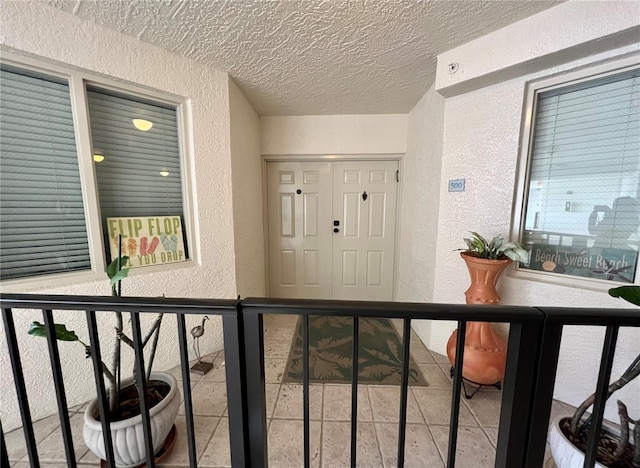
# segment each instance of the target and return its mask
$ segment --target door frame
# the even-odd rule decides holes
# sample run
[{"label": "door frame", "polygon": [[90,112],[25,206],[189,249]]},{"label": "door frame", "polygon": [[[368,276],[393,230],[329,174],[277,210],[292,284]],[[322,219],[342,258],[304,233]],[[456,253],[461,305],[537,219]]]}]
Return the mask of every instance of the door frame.
[{"label": "door frame", "polygon": [[403,191],[401,189],[404,153],[382,153],[378,154],[313,154],[309,155],[299,154],[262,154],[263,227],[265,270],[265,289],[267,296],[271,297],[270,282],[270,258],[269,254],[268,207],[267,164],[271,162],[321,162],[354,161],[397,161],[400,175],[397,188],[395,234],[393,281],[392,288],[392,300],[395,301],[397,296],[398,283],[399,249],[401,228],[402,198]]}]

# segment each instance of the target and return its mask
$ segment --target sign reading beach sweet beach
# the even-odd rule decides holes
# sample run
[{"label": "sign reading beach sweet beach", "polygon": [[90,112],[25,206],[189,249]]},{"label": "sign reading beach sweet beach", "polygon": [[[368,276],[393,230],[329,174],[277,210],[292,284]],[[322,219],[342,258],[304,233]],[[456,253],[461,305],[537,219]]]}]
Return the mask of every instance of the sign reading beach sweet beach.
[{"label": "sign reading beach sweet beach", "polygon": [[129,256],[129,266],[133,268],[185,261],[186,260],[181,220],[179,216],[158,216],[154,217],[116,218],[107,218],[111,259],[117,258],[118,250],[118,236],[122,235],[122,256]]}]

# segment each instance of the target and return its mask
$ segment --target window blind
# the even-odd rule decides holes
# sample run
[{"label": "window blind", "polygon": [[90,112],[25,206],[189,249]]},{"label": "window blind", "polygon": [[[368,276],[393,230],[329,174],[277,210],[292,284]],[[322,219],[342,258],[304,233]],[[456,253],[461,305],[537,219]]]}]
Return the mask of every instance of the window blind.
[{"label": "window blind", "polygon": [[[103,221],[110,217],[166,216],[183,215],[183,210],[180,157],[176,108],[136,99],[93,87],[87,87],[87,94],[91,125],[93,153],[104,157],[103,161],[94,163],[98,186],[99,202]],[[144,132],[134,126],[133,119],[143,119],[152,123],[152,127]]]},{"label": "window blind", "polygon": [[0,275],[2,280],[91,268],[69,90],[68,84],[55,78],[30,73],[3,66],[0,71]]},{"label": "window blind", "polygon": [[[530,177],[525,228],[532,231],[529,236],[539,236],[541,232],[556,236],[558,242],[562,242],[563,235],[575,235],[566,243],[580,238],[590,246],[595,244],[598,230],[596,226],[609,213],[615,209],[624,211],[625,222],[616,221],[612,229],[621,231],[617,237],[626,236],[619,244],[638,243],[637,229],[640,206],[638,199],[640,184],[640,71],[636,70],[542,93],[538,95],[530,169]],[[630,217],[636,225],[630,227]]]}]

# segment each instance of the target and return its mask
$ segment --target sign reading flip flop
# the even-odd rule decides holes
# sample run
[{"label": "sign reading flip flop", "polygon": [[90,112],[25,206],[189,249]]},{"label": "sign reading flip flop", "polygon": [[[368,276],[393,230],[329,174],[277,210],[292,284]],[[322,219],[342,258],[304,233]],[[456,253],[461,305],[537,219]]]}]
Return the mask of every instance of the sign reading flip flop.
[{"label": "sign reading flip flop", "polygon": [[155,217],[115,218],[107,218],[111,258],[117,258],[118,242],[118,236],[122,235],[122,256],[129,256],[129,266],[133,268],[169,263],[186,261],[181,220],[179,216],[159,216]]}]

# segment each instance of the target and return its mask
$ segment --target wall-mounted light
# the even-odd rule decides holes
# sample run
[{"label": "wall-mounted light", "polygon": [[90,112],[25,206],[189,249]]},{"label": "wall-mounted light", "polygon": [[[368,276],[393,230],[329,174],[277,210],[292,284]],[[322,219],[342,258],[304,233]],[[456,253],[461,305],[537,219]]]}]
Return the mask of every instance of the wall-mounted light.
[{"label": "wall-mounted light", "polygon": [[170,176],[168,175],[171,174],[167,171],[166,170],[162,170],[161,172],[160,170],[160,175],[164,177]]},{"label": "wall-mounted light", "polygon": [[147,131],[151,129],[153,125],[151,121],[143,119],[132,119],[133,124],[138,130],[143,131]]},{"label": "wall-mounted light", "polygon": [[93,154],[93,160],[98,163],[103,161],[105,158],[103,154],[98,152],[97,152]]}]

